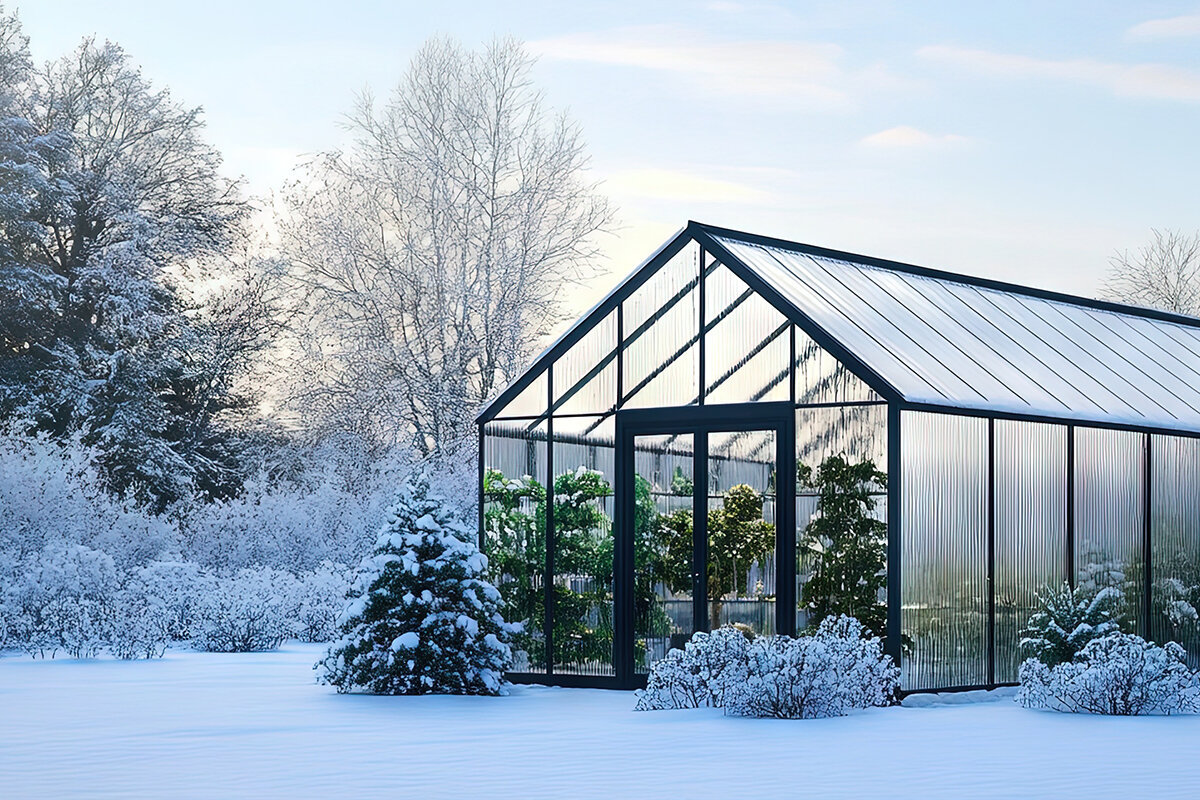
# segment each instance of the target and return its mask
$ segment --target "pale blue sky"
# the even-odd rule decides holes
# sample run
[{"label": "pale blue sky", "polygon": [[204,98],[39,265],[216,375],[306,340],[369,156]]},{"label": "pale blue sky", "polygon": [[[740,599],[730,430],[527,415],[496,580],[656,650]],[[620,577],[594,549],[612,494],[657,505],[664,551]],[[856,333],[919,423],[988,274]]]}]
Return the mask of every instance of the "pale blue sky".
[{"label": "pale blue sky", "polygon": [[[553,105],[569,107],[589,141],[594,174],[619,208],[623,230],[603,243],[610,257],[603,269],[622,274],[689,218],[873,255],[1092,295],[1114,249],[1138,247],[1155,227],[1200,228],[1200,2],[895,2],[848,0],[832,2],[327,2],[40,0],[16,4],[39,60],[56,56],[90,33],[122,43],[151,79],[206,110],[211,140],[257,193],[280,184],[297,155],[336,146],[343,134],[335,124],[364,86],[385,94],[427,36],[447,33],[474,47],[496,34],[514,34],[541,56],[534,77]],[[586,307],[615,280],[606,276],[572,299],[572,311]]]}]

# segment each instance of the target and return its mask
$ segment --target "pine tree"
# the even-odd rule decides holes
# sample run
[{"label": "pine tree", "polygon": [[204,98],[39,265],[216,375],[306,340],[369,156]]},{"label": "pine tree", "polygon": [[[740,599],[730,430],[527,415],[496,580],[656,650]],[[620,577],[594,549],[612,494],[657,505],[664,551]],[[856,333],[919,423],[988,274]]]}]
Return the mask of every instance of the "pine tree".
[{"label": "pine tree", "polygon": [[1050,667],[1071,661],[1090,641],[1119,631],[1119,621],[1122,605],[1122,596],[1118,588],[1106,587],[1094,593],[1064,583],[1059,587],[1043,587],[1038,594],[1039,609],[1031,616],[1026,628],[1022,631],[1021,648],[1026,658],[1035,658]]},{"label": "pine tree", "polygon": [[503,676],[511,661],[510,638],[519,628],[503,621],[499,591],[481,578],[488,561],[472,541],[472,534],[444,500],[432,493],[426,476],[418,475],[405,482],[370,555],[363,561],[339,623],[342,637],[316,666],[320,682],[335,686],[340,693],[356,691],[379,694],[502,694]]}]

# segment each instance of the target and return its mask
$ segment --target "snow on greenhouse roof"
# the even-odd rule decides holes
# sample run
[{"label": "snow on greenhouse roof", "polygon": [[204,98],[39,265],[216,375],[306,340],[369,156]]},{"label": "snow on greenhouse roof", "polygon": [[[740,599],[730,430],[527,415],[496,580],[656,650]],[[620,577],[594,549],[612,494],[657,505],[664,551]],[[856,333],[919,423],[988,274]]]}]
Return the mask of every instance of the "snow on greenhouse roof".
[{"label": "snow on greenhouse roof", "polygon": [[908,403],[1013,414],[1200,432],[1200,319],[1058,294],[700,226],[718,246],[716,256],[732,257],[774,289],[786,302],[886,384],[884,394],[897,395]]},{"label": "snow on greenhouse roof", "polygon": [[478,421],[487,421],[521,392],[554,359],[563,353],[687,242],[696,241],[779,308],[883,397],[914,406],[1013,416],[1200,433],[1200,318],[1062,294],[791,242],[690,222],[536,359],[531,368],[481,411]]}]

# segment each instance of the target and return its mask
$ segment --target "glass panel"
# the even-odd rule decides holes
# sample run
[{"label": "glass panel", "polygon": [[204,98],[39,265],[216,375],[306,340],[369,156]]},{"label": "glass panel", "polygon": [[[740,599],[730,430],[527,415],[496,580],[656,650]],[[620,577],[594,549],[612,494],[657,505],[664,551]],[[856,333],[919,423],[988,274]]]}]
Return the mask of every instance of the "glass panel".
[{"label": "glass panel", "polygon": [[1065,426],[1003,420],[995,420],[995,681],[1016,682],[1021,661],[1020,633],[1037,607],[1037,593],[1044,585],[1058,586],[1066,580],[1067,430]]},{"label": "glass panel", "polygon": [[[820,498],[823,480],[829,493],[855,490],[862,484],[838,483],[833,472],[824,478],[819,473],[822,464],[832,457],[839,457],[852,466],[869,461],[871,467],[881,473],[887,471],[887,407],[867,406],[800,408],[796,410],[796,438],[797,468],[796,509],[797,543],[796,596],[797,600],[796,629],[802,631],[819,623],[822,609],[846,605],[848,598],[821,603],[816,586],[806,598],[805,585],[822,566],[830,576],[840,573],[850,559],[879,565],[865,580],[876,585],[875,607],[867,607],[873,626],[883,636],[886,619],[886,543],[887,501],[886,486],[871,482],[863,504],[840,512],[858,515],[858,523],[847,521],[847,526],[856,525],[861,535],[868,526],[861,523],[862,517],[877,522],[853,548],[840,546],[826,554],[824,541],[827,531],[809,527],[821,515]],[[806,482],[800,478],[806,470],[810,476]],[[837,613],[850,613],[839,607]],[[866,599],[856,595],[855,602]]]},{"label": "glass panel", "polygon": [[495,417],[535,417],[545,414],[548,402],[546,373],[543,371],[523,390],[497,413]]},{"label": "glass panel", "polygon": [[691,434],[634,437],[634,539],[635,543],[634,604],[634,656],[636,673],[646,673],[651,663],[663,657],[669,649],[682,647],[696,629],[693,611],[693,509],[694,439]]},{"label": "glass panel", "polygon": [[902,629],[909,649],[902,663],[902,687],[909,690],[985,684],[987,677],[987,575],[988,449],[986,420],[961,416],[904,411],[901,428],[903,462],[902,487]]},{"label": "glass panel", "polygon": [[1172,639],[1184,646],[1193,670],[1200,665],[1200,439],[1179,437],[1154,436],[1151,447],[1153,470],[1151,478],[1152,492],[1152,549],[1153,611],[1151,635],[1157,643]]},{"label": "glass panel", "polygon": [[776,477],[775,472],[776,434],[773,430],[729,433],[711,433],[708,438],[708,553],[707,580],[709,607],[709,627],[713,629],[729,624],[745,625],[757,634],[773,634],[775,629],[775,565]]},{"label": "glass panel", "polygon": [[615,407],[616,379],[616,313],[615,310],[590,330],[563,355],[556,360],[554,367],[555,414],[588,414],[608,412]]},{"label": "glass panel", "polygon": [[1144,585],[1143,547],[1144,531],[1144,435],[1135,432],[1077,427],[1075,443],[1075,527],[1076,585],[1083,589],[1093,591],[1110,586],[1119,589],[1125,598],[1122,626],[1129,632],[1144,631],[1143,589]]},{"label": "glass panel", "polygon": [[553,641],[555,674],[613,675],[613,499],[614,454],[612,418],[575,417],[554,419],[555,512],[554,517],[554,593],[555,603]]},{"label": "glass panel", "polygon": [[489,560],[489,579],[499,590],[506,604],[505,619],[522,622],[524,630],[514,638],[514,672],[546,673],[545,641],[543,627],[545,616],[545,489],[547,456],[545,423],[541,423],[531,429],[523,423],[493,423],[484,426],[484,548]]},{"label": "glass panel", "polygon": [[712,326],[705,334],[705,373],[707,385],[706,402],[717,403],[788,400],[790,396],[789,367],[790,341],[789,324],[786,318],[724,266],[719,266],[705,277],[705,295],[706,325]]},{"label": "glass panel", "polygon": [[623,360],[623,389],[627,396],[624,405],[630,407],[654,407],[688,405],[698,401],[698,348],[696,344],[699,332],[698,249],[690,244],[623,302],[625,349]]}]

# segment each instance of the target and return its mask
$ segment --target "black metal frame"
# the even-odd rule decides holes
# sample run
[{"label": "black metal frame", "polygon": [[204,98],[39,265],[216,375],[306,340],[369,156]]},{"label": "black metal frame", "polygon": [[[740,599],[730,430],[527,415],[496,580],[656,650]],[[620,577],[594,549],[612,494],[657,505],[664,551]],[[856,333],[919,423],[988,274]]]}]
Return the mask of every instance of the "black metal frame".
[{"label": "black metal frame", "polygon": [[789,402],[769,402],[665,408],[631,409],[616,412],[615,509],[617,538],[614,559],[614,593],[616,600],[614,615],[614,653],[618,685],[631,689],[645,684],[645,676],[634,672],[634,526],[635,498],[633,493],[635,437],[653,435],[693,435],[693,606],[696,629],[708,630],[707,565],[708,435],[717,432],[773,431],[776,436],[776,631],[787,634],[794,634],[796,606],[795,589],[795,407]]}]

